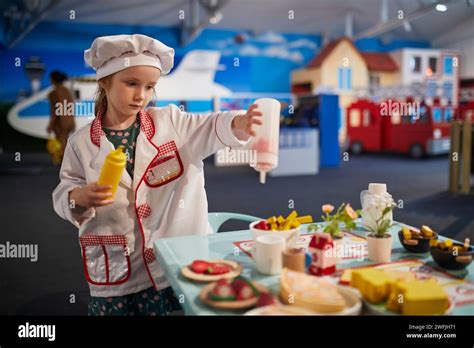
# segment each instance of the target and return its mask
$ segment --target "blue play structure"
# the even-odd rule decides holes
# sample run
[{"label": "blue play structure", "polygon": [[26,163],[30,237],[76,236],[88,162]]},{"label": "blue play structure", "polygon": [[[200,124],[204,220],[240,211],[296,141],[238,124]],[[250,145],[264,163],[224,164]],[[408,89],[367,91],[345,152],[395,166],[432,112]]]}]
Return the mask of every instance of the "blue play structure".
[{"label": "blue play structure", "polygon": [[339,166],[340,156],[338,136],[339,124],[339,116],[338,95],[319,95],[319,104],[315,112],[319,113],[320,143],[320,167],[334,167]]},{"label": "blue play structure", "polygon": [[303,128],[316,128],[319,130],[318,134],[319,152],[320,156],[319,161],[319,167],[334,167],[339,165],[340,156],[338,134],[340,124],[338,95],[321,94],[320,95],[300,96],[297,101],[297,106],[294,115],[288,116],[287,124],[288,130],[297,130]]}]

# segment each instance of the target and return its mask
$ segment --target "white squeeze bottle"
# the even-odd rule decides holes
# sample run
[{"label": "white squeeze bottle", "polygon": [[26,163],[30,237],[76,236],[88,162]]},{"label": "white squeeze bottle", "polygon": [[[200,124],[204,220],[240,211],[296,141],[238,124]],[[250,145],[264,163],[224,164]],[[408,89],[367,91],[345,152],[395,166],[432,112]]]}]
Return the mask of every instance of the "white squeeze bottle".
[{"label": "white squeeze bottle", "polygon": [[254,169],[260,172],[260,181],[263,185],[266,180],[266,173],[278,166],[279,137],[280,119],[280,102],[275,99],[269,98],[260,98],[253,103],[258,105],[257,111],[260,111],[263,115],[262,120],[264,125],[258,125],[256,128],[256,135],[252,143],[252,149],[257,151],[257,162]]}]

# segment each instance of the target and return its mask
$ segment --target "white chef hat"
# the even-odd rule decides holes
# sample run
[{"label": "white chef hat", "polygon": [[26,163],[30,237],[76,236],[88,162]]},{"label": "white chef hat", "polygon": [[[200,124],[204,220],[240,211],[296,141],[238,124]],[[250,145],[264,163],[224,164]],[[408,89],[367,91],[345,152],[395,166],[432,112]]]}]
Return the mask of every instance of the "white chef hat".
[{"label": "white chef hat", "polygon": [[143,65],[152,66],[160,69],[162,75],[167,75],[173,66],[174,49],[165,45],[161,42],[148,36],[139,34],[132,35],[116,35],[99,37],[94,40],[91,47],[84,51],[84,58],[87,64],[96,70],[96,80],[133,66]]}]

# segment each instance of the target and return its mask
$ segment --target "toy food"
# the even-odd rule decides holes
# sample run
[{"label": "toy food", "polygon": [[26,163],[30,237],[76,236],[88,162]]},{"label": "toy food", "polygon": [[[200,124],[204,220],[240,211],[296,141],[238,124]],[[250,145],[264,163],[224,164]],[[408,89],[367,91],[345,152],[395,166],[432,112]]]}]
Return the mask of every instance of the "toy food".
[{"label": "toy food", "polygon": [[277,217],[275,216],[270,217],[265,220],[262,220],[255,225],[254,226],[255,228],[268,231],[283,231],[291,229],[298,227],[302,224],[311,223],[313,222],[312,216],[309,215],[298,217],[297,211],[293,211],[285,218],[281,215]]},{"label": "toy food", "polygon": [[258,297],[260,293],[252,283],[251,281],[243,277],[238,277],[231,281],[224,279],[219,280],[214,287],[209,293],[209,299],[213,301],[243,301]]},{"label": "toy food", "polygon": [[387,308],[393,311],[399,312],[405,315],[440,315],[445,313],[449,306],[449,299],[445,291],[439,283],[434,279],[430,279],[426,280],[399,281],[394,283],[387,303]]},{"label": "toy food", "polygon": [[414,228],[410,229],[406,226],[402,226],[402,232],[403,236],[406,241],[413,239],[426,238],[430,238],[435,236],[436,234],[431,228],[425,225],[423,225],[420,230]]},{"label": "toy food", "polygon": [[274,296],[269,292],[262,292],[259,297],[257,302],[256,307],[261,307],[277,304],[277,302]]},{"label": "toy food", "polygon": [[424,224],[421,228],[421,232],[424,237],[431,237],[435,234],[434,233],[431,228],[425,225]]},{"label": "toy food", "polygon": [[372,269],[364,269],[356,270],[352,271],[350,282],[350,286],[358,289],[361,293],[365,299],[372,303],[376,303],[381,302],[387,300],[390,289],[390,285],[392,280],[385,272],[376,269]]},{"label": "toy food", "polygon": [[421,280],[417,280],[413,274],[408,272],[385,271],[372,268],[356,269],[351,272],[350,286],[358,289],[366,300],[371,303],[375,304],[386,301],[386,306],[389,310],[407,315],[429,315],[444,314],[449,306],[449,298],[441,285],[437,283],[435,279]]},{"label": "toy food", "polygon": [[410,228],[406,226],[402,226],[399,236],[400,241],[404,248],[409,251],[415,253],[424,253],[429,251],[430,245],[435,242],[431,241],[438,239],[438,234],[429,227],[424,224],[419,230],[414,228]]},{"label": "toy food", "polygon": [[209,298],[214,301],[232,301],[236,300],[236,292],[231,286],[228,280],[224,279],[220,279],[215,286],[209,294]]},{"label": "toy food", "polygon": [[474,254],[472,247],[469,244],[471,239],[466,238],[463,244],[459,243],[454,244],[453,240],[448,239],[441,241],[434,242],[430,244],[431,248],[430,249],[431,255],[434,261],[440,266],[447,269],[457,270],[466,269],[472,261]]},{"label": "toy food", "polygon": [[292,271],[285,268],[281,273],[280,282],[280,299],[286,304],[293,305],[316,311],[322,313],[334,313],[339,312],[345,309],[347,305],[345,299],[339,292],[337,286],[329,282],[301,272]]},{"label": "toy food", "polygon": [[201,260],[194,260],[191,266],[192,271],[196,273],[203,274],[216,275],[223,274],[227,273],[231,271],[231,267],[227,265],[223,264],[209,262]]}]

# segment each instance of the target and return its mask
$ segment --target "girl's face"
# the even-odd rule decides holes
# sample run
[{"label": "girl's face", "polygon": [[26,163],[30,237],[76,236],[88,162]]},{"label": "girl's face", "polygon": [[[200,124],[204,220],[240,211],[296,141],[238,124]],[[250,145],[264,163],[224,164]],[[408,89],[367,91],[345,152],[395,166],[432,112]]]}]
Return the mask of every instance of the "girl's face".
[{"label": "girl's face", "polygon": [[134,66],[118,72],[105,81],[100,81],[101,85],[106,91],[108,108],[117,115],[125,117],[129,117],[138,113],[140,109],[145,108],[152,97],[154,92],[154,88],[159,78],[161,73],[159,69],[151,66]]}]

